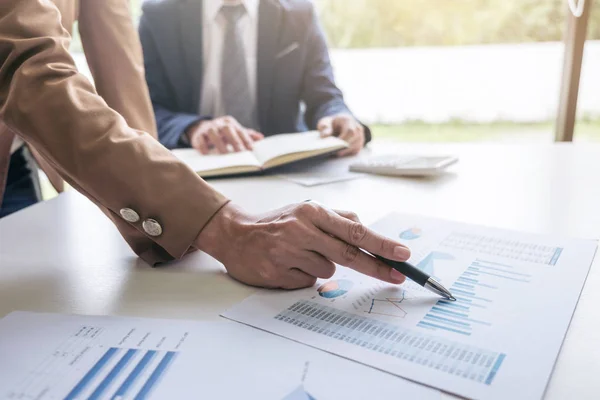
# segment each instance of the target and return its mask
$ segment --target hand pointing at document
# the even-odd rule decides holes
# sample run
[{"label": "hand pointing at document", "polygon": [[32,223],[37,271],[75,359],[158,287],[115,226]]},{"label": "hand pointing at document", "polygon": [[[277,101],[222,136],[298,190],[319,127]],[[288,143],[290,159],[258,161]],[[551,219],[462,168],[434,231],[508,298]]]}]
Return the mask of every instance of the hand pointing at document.
[{"label": "hand pointing at document", "polygon": [[[332,276],[338,263],[387,282],[402,283],[405,277],[361,249],[388,259],[403,261],[409,257],[408,249],[365,228],[353,214],[331,210],[311,202],[294,205],[260,215],[250,215],[234,205],[179,160],[150,135],[134,129],[98,95],[86,78],[79,74],[67,50],[70,37],[60,22],[64,19],[55,3],[45,0],[4,0],[0,9],[0,126],[0,159],[6,160],[10,157],[15,134],[28,143],[32,143],[48,164],[54,166],[65,180],[95,203],[114,223],[133,251],[153,266],[181,258],[195,248],[201,249],[223,263],[232,277],[251,285],[294,289],[311,285],[318,279]],[[243,128],[232,118],[224,118],[194,125],[189,144],[207,153],[211,146],[222,152],[246,150],[263,136]],[[349,142],[354,152],[363,142],[357,123],[347,116],[334,116],[330,121],[332,133]],[[109,53],[121,54],[120,43],[137,43],[130,18],[118,18],[118,32],[125,31],[123,38],[105,46]],[[92,2],[107,15],[121,15],[127,11],[109,2]],[[124,68],[138,72],[143,70],[141,61],[128,58]],[[105,32],[111,31],[110,18],[102,23]],[[142,54],[134,47],[131,54]]]},{"label": "hand pointing at document", "polygon": [[248,214],[230,203],[221,209],[203,230],[196,241],[196,246],[223,263],[228,272],[233,278],[250,285],[274,288],[295,289],[313,285],[317,278],[330,278],[334,273],[336,263],[384,281],[399,284],[405,280],[404,276],[360,249],[398,261],[406,261],[410,256],[409,249],[366,228],[353,213],[331,210],[312,202],[305,202],[256,216]]}]

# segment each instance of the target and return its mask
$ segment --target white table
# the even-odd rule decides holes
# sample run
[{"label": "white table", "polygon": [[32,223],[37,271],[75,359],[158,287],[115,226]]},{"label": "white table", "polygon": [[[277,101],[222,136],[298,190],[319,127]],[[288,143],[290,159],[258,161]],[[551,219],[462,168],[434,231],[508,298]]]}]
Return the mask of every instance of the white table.
[{"label": "white table", "polygon": [[[410,179],[374,177],[308,188],[273,177],[266,177],[212,181],[218,189],[250,211],[262,211],[311,198],[336,208],[351,209],[358,212],[363,222],[369,223],[391,211],[421,214],[505,228],[544,233],[556,233],[589,238],[600,238],[600,145],[549,144],[528,146],[463,144],[457,145],[407,145],[395,147],[401,152],[412,153],[420,151],[457,154],[461,160],[449,175],[436,179]],[[0,220],[0,318],[13,310],[170,318],[217,319],[220,312],[251,294],[255,290],[230,280],[222,267],[208,256],[198,253],[165,267],[154,269],[137,259],[110,222],[93,204],[75,192],[69,192],[55,199]],[[547,399],[598,398],[600,387],[600,261],[599,256],[592,267],[546,395]],[[390,146],[376,146],[390,151]]]}]

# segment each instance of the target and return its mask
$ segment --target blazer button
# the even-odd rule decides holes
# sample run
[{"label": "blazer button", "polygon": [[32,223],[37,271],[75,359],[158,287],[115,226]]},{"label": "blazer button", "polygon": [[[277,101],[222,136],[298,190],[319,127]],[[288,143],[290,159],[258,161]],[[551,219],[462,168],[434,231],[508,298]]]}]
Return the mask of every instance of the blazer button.
[{"label": "blazer button", "polygon": [[143,221],[142,226],[145,232],[149,235],[155,237],[160,236],[162,233],[162,228],[161,226],[156,220],[152,219],[145,219],[147,220]]},{"label": "blazer button", "polygon": [[129,208],[124,208],[120,210],[120,214],[122,218],[126,221],[131,223],[135,223],[139,221],[140,217],[137,212]]}]

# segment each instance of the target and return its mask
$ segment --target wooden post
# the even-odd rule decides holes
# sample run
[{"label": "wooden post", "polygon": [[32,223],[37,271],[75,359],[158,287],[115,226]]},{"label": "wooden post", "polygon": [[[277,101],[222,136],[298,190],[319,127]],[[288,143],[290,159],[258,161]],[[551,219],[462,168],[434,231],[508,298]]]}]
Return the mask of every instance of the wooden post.
[{"label": "wooden post", "polygon": [[555,140],[558,142],[571,142],[573,138],[576,114],[581,68],[588,21],[592,4],[592,0],[578,0],[585,1],[582,15],[579,17],[575,17],[569,8],[567,12],[567,27],[564,40],[565,45],[562,80],[557,119]]}]

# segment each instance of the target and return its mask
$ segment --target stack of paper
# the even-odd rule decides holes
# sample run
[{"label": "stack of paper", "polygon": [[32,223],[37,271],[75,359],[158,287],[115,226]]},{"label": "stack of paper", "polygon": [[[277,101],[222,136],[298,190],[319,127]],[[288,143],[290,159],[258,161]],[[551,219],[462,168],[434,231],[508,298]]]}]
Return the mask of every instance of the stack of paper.
[{"label": "stack of paper", "polygon": [[213,323],[106,317],[68,316],[14,312],[0,322],[0,399],[176,399],[180,398],[305,400],[364,399],[440,399],[441,390],[474,399],[538,399],[542,397],[597,248],[597,241],[535,235],[405,215],[390,215],[372,228],[409,246],[414,251],[410,261],[445,284],[458,300],[448,302],[410,282],[398,286],[384,283],[340,267],[335,276],[310,288],[293,292],[261,291],[222,315],[259,329],[231,322]]}]

